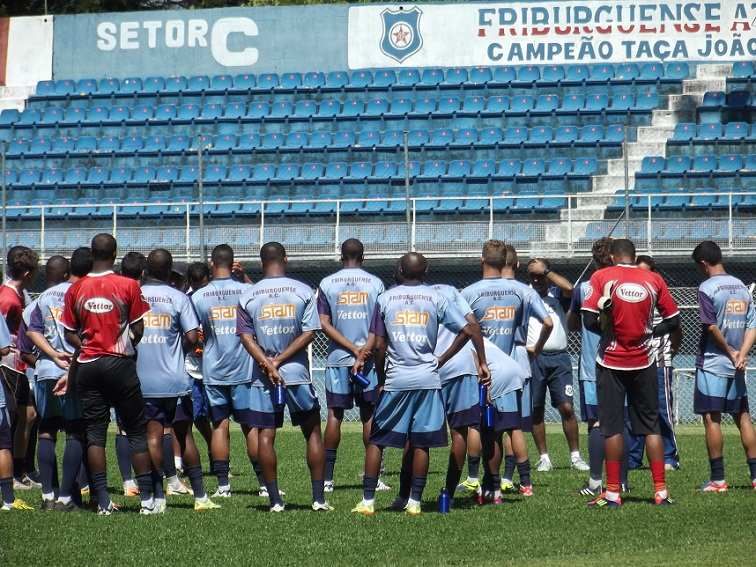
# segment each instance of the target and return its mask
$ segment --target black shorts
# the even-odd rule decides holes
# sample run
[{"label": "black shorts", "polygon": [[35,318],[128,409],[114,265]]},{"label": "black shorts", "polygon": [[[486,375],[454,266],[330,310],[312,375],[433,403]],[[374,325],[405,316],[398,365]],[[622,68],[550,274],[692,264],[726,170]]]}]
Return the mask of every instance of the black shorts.
[{"label": "black shorts", "polygon": [[24,373],[20,373],[3,366],[2,371],[5,380],[6,388],[6,393],[10,393],[13,398],[6,396],[6,403],[8,403],[11,413],[15,413],[15,407],[28,406],[33,405],[33,401],[28,377]]},{"label": "black shorts", "polygon": [[601,432],[606,436],[622,434],[624,429],[625,400],[627,396],[627,408],[633,435],[661,434],[658,407],[658,388],[656,363],[642,370],[630,370],[626,371],[609,369],[597,364],[598,413]]}]

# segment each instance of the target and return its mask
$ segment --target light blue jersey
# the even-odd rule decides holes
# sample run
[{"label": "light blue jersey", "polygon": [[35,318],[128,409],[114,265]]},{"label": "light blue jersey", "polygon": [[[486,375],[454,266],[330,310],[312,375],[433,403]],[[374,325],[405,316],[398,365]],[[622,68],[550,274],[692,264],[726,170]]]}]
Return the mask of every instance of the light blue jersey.
[{"label": "light blue jersey", "polygon": [[[28,325],[28,330],[42,334],[52,348],[59,352],[73,354],[75,349],[65,340],[64,329],[60,322],[64,301],[65,294],[72,284],[68,282],[63,282],[44,291],[30,306],[32,308],[31,315]],[[36,365],[37,379],[42,380],[56,380],[66,372],[59,367],[48,357],[41,352]]]},{"label": "light blue jersey", "polygon": [[241,296],[252,287],[250,284],[242,283],[230,278],[218,278],[212,280],[209,284],[193,293],[191,299],[204,334],[204,345],[202,363],[203,378],[206,385],[233,385],[251,382],[254,365],[251,358],[242,345],[237,333],[237,309]]},{"label": "light blue jersey", "polygon": [[[460,376],[469,375],[477,376],[478,372],[474,356],[474,347],[469,340],[457,354],[438,370],[442,384]],[[472,312],[470,306],[458,290],[450,285],[442,284],[431,286],[444,297],[450,305],[454,305],[465,317]],[[458,334],[443,326],[438,331],[435,353],[437,357],[443,354],[452,344]]]},{"label": "light blue jersey", "polygon": [[[10,333],[8,328],[4,317],[0,316],[0,348],[6,348],[10,347],[12,343]],[[5,389],[4,385],[0,382],[0,408],[4,408],[6,406]]]},{"label": "light blue jersey", "polygon": [[[307,284],[287,277],[270,277],[262,280],[246,291],[239,300],[237,333],[254,335],[257,343],[268,357],[274,357],[283,352],[302,333],[319,329],[320,325],[317,311],[315,294]],[[302,349],[279,367],[279,372],[286,386],[311,383],[309,363],[306,349]],[[267,381],[261,368],[255,364],[254,385],[265,386]]]},{"label": "light blue jersey", "polygon": [[707,329],[711,325],[715,325],[721,332],[729,346],[737,351],[741,349],[747,329],[756,329],[756,313],[749,290],[740,280],[728,274],[721,274],[709,278],[700,285],[698,293],[699,315],[702,325],[702,332],[696,364],[701,369],[716,376],[731,377],[737,373],[728,355],[716,345]]},{"label": "light blue jersey", "polygon": [[142,294],[150,306],[150,311],[144,315],[144,334],[137,347],[137,372],[144,398],[179,397],[190,393],[192,386],[191,378],[185,369],[185,354],[183,348],[183,337],[188,332],[198,329],[199,321],[189,298],[182,292],[162,282],[147,282],[142,285]]},{"label": "light blue jersey", "polygon": [[485,278],[469,286],[462,291],[463,297],[467,300],[480,324],[482,333],[499,348],[518,362],[529,377],[531,371],[526,346],[529,318],[533,317],[542,323],[549,315],[543,302],[535,290],[514,279],[496,277],[494,278]]},{"label": "light blue jersey", "polygon": [[440,326],[443,325],[456,334],[467,325],[464,315],[455,305],[449,303],[442,294],[425,284],[401,285],[391,288],[379,297],[371,325],[371,332],[387,339],[387,357],[385,391],[441,389],[441,382],[438,370],[438,362],[434,353]]},{"label": "light blue jersey", "polygon": [[[599,345],[601,337],[599,334],[589,330],[584,327],[581,320],[580,326],[581,332],[581,348],[579,364],[579,381],[596,382],[596,358],[598,354]],[[591,292],[591,286],[589,281],[582,281],[573,292],[572,300],[570,308],[571,312],[581,318],[581,307],[586,298]]]},{"label": "light blue jersey", "polygon": [[[356,346],[363,346],[367,340],[371,317],[374,311],[377,297],[384,292],[384,285],[379,278],[359,268],[344,268],[322,280],[319,286],[317,304],[318,314],[330,316],[332,325],[345,337]],[[354,362],[354,355],[329,340],[327,366],[334,367],[352,366]]]},{"label": "light blue jersey", "polygon": [[484,343],[487,362],[491,376],[491,383],[489,389],[489,395],[492,400],[514,391],[522,389],[523,385],[529,376],[517,361],[503,352],[492,342],[488,339],[484,339]]}]

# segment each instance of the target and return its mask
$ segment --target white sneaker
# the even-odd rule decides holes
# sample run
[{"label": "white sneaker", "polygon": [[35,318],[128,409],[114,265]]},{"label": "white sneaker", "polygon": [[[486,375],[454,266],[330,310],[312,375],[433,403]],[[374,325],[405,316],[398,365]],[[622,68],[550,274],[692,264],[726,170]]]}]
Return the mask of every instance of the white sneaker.
[{"label": "white sneaker", "polygon": [[102,508],[98,506],[97,513],[98,516],[109,516],[113,514],[111,513],[118,511],[118,508],[111,502],[110,502],[107,508]]},{"label": "white sneaker", "polygon": [[163,514],[166,512],[167,506],[166,500],[163,498],[159,499],[155,499],[155,514]]},{"label": "white sneaker", "polygon": [[324,492],[327,493],[332,493],[334,490],[334,482],[332,481],[325,481],[324,484]]},{"label": "white sneaker", "polygon": [[177,477],[172,477],[167,484],[167,496],[184,495],[193,495],[193,491],[187,486]]},{"label": "white sneaker", "polygon": [[231,492],[230,487],[227,488],[223,487],[219,487],[216,491],[212,496],[211,498],[230,498],[231,496]]},{"label": "white sneaker", "polygon": [[286,511],[285,510],[285,505],[282,503],[277,503],[272,506],[271,506],[269,511],[272,512],[278,513]]},{"label": "white sneaker", "polygon": [[327,502],[323,502],[321,503],[317,502],[313,502],[312,505],[312,510],[315,511],[334,511],[332,510],[336,509]]},{"label": "white sneaker", "polygon": [[24,477],[20,480],[14,477],[13,481],[13,485],[14,491],[25,490],[31,490],[33,487],[30,482],[27,481],[27,477]]},{"label": "white sneaker", "polygon": [[589,471],[590,469],[589,465],[582,459],[583,458],[579,456],[571,459],[571,467],[576,470],[581,471]]},{"label": "white sneaker", "polygon": [[[263,485],[263,486],[259,488],[258,493],[258,497],[265,498],[269,498],[269,493],[267,487]],[[279,488],[279,495],[282,497],[286,495],[286,494],[283,490]]]},{"label": "white sneaker", "polygon": [[385,483],[379,478],[376,488],[376,491],[380,492],[385,491],[390,491],[391,487]]},{"label": "white sneaker", "polygon": [[548,472],[552,470],[553,466],[550,460],[550,458],[542,456],[536,465],[536,472]]}]

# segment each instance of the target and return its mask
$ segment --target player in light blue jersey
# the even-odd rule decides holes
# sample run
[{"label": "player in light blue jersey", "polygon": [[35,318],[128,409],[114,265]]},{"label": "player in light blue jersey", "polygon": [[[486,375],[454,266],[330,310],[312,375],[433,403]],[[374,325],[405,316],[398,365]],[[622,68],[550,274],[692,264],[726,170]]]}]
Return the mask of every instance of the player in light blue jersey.
[{"label": "player in light blue jersey", "polygon": [[[488,240],[483,247],[481,261],[483,279],[465,288],[461,293],[470,305],[481,327],[482,334],[504,352],[520,364],[528,378],[523,385],[520,403],[515,392],[509,392],[509,406],[520,408],[520,420],[519,427],[524,433],[532,430],[532,412],[529,380],[531,375],[530,357],[539,355],[553,328],[553,323],[542,300],[533,289],[514,279],[518,264],[516,249],[499,240]],[[512,477],[516,466],[521,478],[520,492],[532,496],[532,486],[529,481],[530,473],[530,460],[520,455],[519,463],[507,436],[505,467],[501,482],[502,491],[513,491]],[[526,347],[528,324],[531,316],[543,324],[538,338],[532,347]]]},{"label": "player in light blue jersey", "polygon": [[[61,393],[60,378],[67,377],[74,348],[64,339],[64,329],[60,323],[65,294],[72,284],[89,273],[92,266],[92,257],[90,248],[83,247],[74,251],[70,262],[61,256],[54,256],[49,259],[45,271],[48,287],[34,302],[26,335],[39,354],[36,364],[35,398],[40,419],[39,430],[38,460],[43,488],[43,509],[53,509],[66,512],[78,509],[81,505],[80,492],[77,482],[84,457],[85,446],[85,430],[79,401],[74,391],[66,387],[65,394]],[[61,429],[66,432],[61,481],[56,496],[52,480],[57,477],[57,466],[55,448],[57,434]]]},{"label": "player in light blue jersey", "polygon": [[[8,407],[8,399],[12,394],[6,390],[4,381],[0,378],[0,512],[13,510],[26,511],[34,510],[31,506],[24,501],[15,497],[13,478],[13,442],[10,413]],[[10,353],[12,344],[11,336],[4,317],[0,316],[0,356],[5,356]]]},{"label": "player in light blue jersey", "polygon": [[210,418],[213,428],[211,451],[213,460],[212,469],[218,479],[218,489],[212,497],[231,497],[229,480],[229,419],[231,415],[241,426],[245,437],[250,460],[257,461],[257,433],[252,423],[252,381],[253,365],[237,334],[237,314],[239,299],[252,286],[233,279],[234,252],[230,246],[223,244],[214,248],[211,257],[213,279],[209,284],[193,293],[191,299],[203,330],[204,344],[202,359],[203,381],[208,400]]},{"label": "player in light blue jersey", "polygon": [[[421,254],[409,253],[401,257],[399,268],[400,283],[379,297],[371,324],[369,344],[374,346],[375,365],[382,391],[374,416],[369,445],[366,454],[363,484],[363,499],[352,511],[368,516],[374,514],[374,500],[383,449],[387,447],[403,448],[408,444],[412,462],[412,474],[410,494],[405,510],[410,515],[421,514],[421,497],[426,484],[429,460],[429,448],[447,445],[445,412],[441,392],[441,379],[438,372],[462,347],[467,340],[472,340],[480,360],[479,376],[484,383],[488,383],[489,375],[480,331],[475,325],[468,323],[463,314],[455,305],[450,305],[444,296],[423,282],[427,272],[427,261]],[[438,357],[435,353],[439,330],[443,325],[456,335],[450,347]],[[365,358],[360,356],[352,369],[357,372],[364,366]]]},{"label": "player in light blue jersey", "polygon": [[721,250],[715,242],[705,240],[694,249],[692,258],[700,272],[708,278],[700,285],[698,293],[699,310],[702,332],[696,364],[696,383],[694,397],[694,411],[703,417],[711,471],[710,479],[702,486],[702,491],[718,493],[728,491],[728,485],[725,479],[721,425],[721,413],[730,413],[739,429],[748,464],[753,489],[756,490],[756,439],[750,415],[745,379],[745,371],[749,353],[756,339],[756,315],[751,292],[740,280],[728,274],[723,266]]},{"label": "player in light blue jersey", "polygon": [[[322,330],[329,340],[325,377],[326,398],[328,409],[328,417],[324,438],[326,460],[325,477],[325,492],[332,492],[334,487],[334,469],[341,436],[341,426],[345,410],[358,406],[363,427],[363,445],[367,447],[373,413],[378,396],[376,371],[368,364],[363,373],[370,383],[364,388],[354,382],[350,374],[351,368],[368,340],[370,321],[377,298],[384,290],[383,282],[377,277],[363,270],[364,246],[359,240],[351,238],[344,241],[341,247],[342,269],[322,280],[319,287],[317,304]],[[389,490],[388,486],[379,479],[379,490]]]},{"label": "player in light blue jersey", "polygon": [[[154,513],[163,513],[165,509],[165,494],[163,490],[164,459],[173,460],[172,449],[166,458],[164,451],[164,430],[166,426],[173,426],[195,499],[195,510],[202,511],[220,507],[208,499],[204,486],[199,456],[191,431],[191,420],[175,421],[178,403],[182,404],[181,412],[191,417],[192,408],[191,399],[186,396],[191,390],[191,379],[185,369],[185,351],[194,347],[198,339],[199,322],[189,298],[182,292],[173,288],[170,284],[173,261],[170,252],[164,249],[155,249],[148,256],[142,292],[151,309],[144,317],[144,334],[137,348],[137,369],[145,405],[148,446],[152,463],[153,486],[155,497]],[[169,485],[178,479],[169,477]]]},{"label": "player in light blue jersey", "polygon": [[308,285],[286,276],[287,258],[285,248],[278,242],[268,242],[260,249],[260,256],[264,278],[244,293],[239,301],[237,331],[246,350],[256,363],[252,391],[253,404],[250,419],[254,427],[259,428],[259,458],[273,513],[283,511],[284,505],[277,483],[277,459],[275,448],[276,429],[282,426],[284,407],[275,405],[274,394],[275,387],[282,384],[285,389],[285,404],[289,410],[292,424],[300,426],[307,444],[307,461],[310,471],[312,490],[312,510],[317,511],[333,510],[324,498],[324,472],[325,462],[320,423],[320,407],[311,379],[307,348],[314,338],[315,331],[320,328],[314,291]]}]

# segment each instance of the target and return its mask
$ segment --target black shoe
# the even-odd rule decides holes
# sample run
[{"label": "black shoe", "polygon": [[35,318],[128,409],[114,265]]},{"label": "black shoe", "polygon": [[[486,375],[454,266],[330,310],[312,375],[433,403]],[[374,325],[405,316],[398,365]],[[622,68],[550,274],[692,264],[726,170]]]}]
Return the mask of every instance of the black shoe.
[{"label": "black shoe", "polygon": [[73,501],[69,501],[69,502],[65,504],[59,501],[55,503],[53,509],[58,512],[75,512],[81,510]]},{"label": "black shoe", "polygon": [[52,511],[56,508],[55,507],[56,502],[53,500],[47,500],[43,499],[40,508],[43,511]]}]

